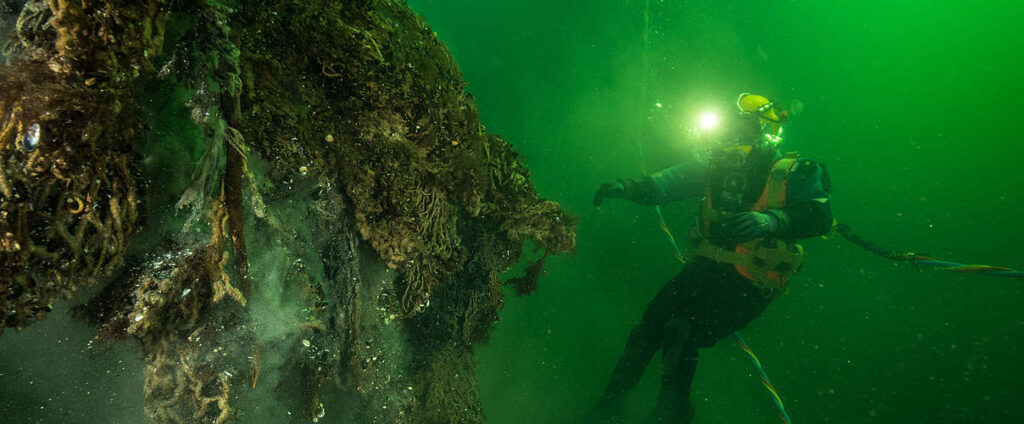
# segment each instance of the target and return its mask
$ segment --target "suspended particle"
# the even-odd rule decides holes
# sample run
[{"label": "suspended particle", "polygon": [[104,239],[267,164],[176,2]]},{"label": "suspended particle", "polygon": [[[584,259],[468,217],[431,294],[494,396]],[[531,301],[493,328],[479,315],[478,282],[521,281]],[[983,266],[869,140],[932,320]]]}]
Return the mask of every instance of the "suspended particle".
[{"label": "suspended particle", "polygon": [[789,106],[789,113],[792,115],[798,115],[804,111],[805,107],[803,102],[798,99],[791,99]]}]

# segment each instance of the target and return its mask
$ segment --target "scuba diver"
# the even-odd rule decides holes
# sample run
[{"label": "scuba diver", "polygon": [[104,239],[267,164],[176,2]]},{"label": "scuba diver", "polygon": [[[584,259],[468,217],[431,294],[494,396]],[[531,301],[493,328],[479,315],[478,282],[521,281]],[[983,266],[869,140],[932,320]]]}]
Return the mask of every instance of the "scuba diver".
[{"label": "scuba diver", "polygon": [[786,289],[787,277],[801,269],[805,253],[796,240],[828,234],[833,227],[829,176],[823,164],[791,154],[780,154],[782,124],[789,116],[762,95],[741,94],[737,102],[740,113],[724,117],[717,129],[699,136],[710,146],[706,155],[639,179],[623,179],[603,184],[596,192],[593,205],[600,206],[606,198],[620,198],[646,205],[658,205],[691,198],[702,198],[703,207],[697,224],[689,231],[692,253],[679,274],[660,289],[630,333],[623,353],[616,365],[604,394],[588,415],[590,422],[614,422],[621,418],[624,400],[628,392],[637,384],[653,355],[661,348],[663,361],[660,395],[650,421],[655,422],[689,423],[695,414],[689,399],[699,348],[707,348],[740,329],[760,315],[770,302]]}]

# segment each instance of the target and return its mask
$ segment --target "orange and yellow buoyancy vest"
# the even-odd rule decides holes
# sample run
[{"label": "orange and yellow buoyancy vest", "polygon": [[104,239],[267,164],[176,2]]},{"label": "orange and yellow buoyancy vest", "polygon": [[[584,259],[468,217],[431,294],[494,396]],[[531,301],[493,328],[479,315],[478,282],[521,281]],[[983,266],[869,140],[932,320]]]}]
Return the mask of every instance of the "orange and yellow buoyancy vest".
[{"label": "orange and yellow buoyancy vest", "polygon": [[[739,273],[761,287],[780,290],[786,286],[787,276],[800,270],[804,260],[804,250],[799,244],[766,238],[752,240],[738,245],[734,251],[728,251],[709,242],[707,238],[712,223],[720,221],[726,217],[726,213],[713,208],[709,186],[701,216],[701,223],[690,230],[691,244],[694,249],[694,254],[706,257],[719,263],[733,264]],[[787,154],[773,164],[765,186],[758,200],[750,210],[756,212],[762,212],[768,209],[776,209],[785,206],[788,179],[797,162],[798,154],[793,152]]]}]

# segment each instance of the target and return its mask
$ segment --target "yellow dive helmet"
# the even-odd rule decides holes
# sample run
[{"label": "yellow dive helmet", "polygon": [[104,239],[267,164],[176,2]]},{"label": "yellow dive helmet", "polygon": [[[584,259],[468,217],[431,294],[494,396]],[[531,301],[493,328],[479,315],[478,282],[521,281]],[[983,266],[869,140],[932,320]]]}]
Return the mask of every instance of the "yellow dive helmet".
[{"label": "yellow dive helmet", "polygon": [[[781,124],[788,119],[788,113],[776,108],[773,102],[764,96],[747,93],[742,93],[737,100],[737,105],[743,115],[752,115],[758,117],[759,121],[767,136],[781,137]],[[777,143],[779,140],[771,140]]]},{"label": "yellow dive helmet", "polygon": [[737,105],[743,114],[753,114],[757,116],[761,119],[762,124],[772,123],[779,124],[783,122],[788,118],[788,114],[783,111],[778,111],[775,107],[773,102],[763,96],[746,93],[742,93],[737,100]]}]

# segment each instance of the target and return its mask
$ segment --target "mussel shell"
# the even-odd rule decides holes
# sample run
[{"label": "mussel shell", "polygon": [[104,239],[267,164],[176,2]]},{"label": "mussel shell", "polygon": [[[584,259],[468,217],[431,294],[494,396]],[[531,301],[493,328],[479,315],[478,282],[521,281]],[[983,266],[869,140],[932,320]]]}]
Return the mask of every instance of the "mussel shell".
[{"label": "mussel shell", "polygon": [[37,149],[40,143],[41,129],[40,125],[38,123],[34,123],[24,132],[22,139],[21,148],[26,152],[31,152]]}]

